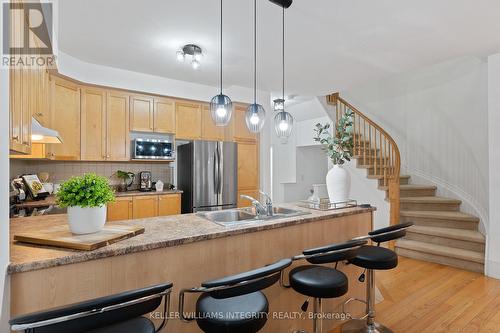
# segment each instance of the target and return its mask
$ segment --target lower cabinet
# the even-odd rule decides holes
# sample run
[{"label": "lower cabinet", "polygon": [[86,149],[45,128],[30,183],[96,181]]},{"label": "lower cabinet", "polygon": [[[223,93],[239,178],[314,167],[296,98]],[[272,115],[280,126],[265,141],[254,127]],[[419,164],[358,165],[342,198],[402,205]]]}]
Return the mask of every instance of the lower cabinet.
[{"label": "lower cabinet", "polygon": [[162,195],[158,196],[158,216],[164,216],[181,214],[181,196],[178,194],[172,194],[168,195]]},{"label": "lower cabinet", "polygon": [[107,207],[107,221],[116,221],[132,219],[133,211],[133,197],[117,197],[114,203],[109,203]]},{"label": "lower cabinet", "polygon": [[174,215],[181,214],[181,195],[177,193],[173,194],[153,195],[142,195],[123,197],[117,197],[115,202],[108,204],[107,209],[107,221],[119,221],[123,220],[147,218],[152,217]]},{"label": "lower cabinet", "polygon": [[158,196],[152,195],[147,195],[143,196],[133,196],[133,219],[147,218],[152,217],[158,216]]}]

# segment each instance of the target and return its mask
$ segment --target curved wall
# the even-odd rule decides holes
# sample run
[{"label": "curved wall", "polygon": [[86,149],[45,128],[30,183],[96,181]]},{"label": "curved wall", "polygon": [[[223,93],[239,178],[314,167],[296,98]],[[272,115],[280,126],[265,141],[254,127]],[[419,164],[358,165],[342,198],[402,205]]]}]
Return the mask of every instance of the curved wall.
[{"label": "curved wall", "polygon": [[481,218],[481,232],[485,232],[489,220],[488,213],[488,118],[487,95],[487,62],[473,58],[463,58],[436,65],[420,71],[391,77],[381,81],[341,93],[343,97],[383,127],[394,137],[401,151],[403,173],[411,174],[413,183],[432,183],[438,186],[438,195],[456,198],[463,201],[461,210],[477,216]]}]

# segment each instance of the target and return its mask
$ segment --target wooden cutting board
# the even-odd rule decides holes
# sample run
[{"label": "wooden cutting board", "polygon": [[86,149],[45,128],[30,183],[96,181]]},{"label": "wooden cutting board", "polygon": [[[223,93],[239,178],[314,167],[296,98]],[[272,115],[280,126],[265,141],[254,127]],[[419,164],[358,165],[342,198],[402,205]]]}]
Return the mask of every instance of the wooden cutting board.
[{"label": "wooden cutting board", "polygon": [[71,233],[68,225],[63,225],[52,227],[42,231],[20,233],[13,236],[15,241],[48,246],[53,246],[71,249],[89,251],[135,236],[145,232],[144,227],[113,223],[104,227],[103,230],[97,233],[82,235],[76,235]]}]

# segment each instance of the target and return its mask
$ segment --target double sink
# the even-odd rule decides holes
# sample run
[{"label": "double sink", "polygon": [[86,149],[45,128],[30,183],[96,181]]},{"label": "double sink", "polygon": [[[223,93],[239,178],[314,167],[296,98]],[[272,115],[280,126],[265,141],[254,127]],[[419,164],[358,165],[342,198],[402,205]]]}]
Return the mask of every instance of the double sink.
[{"label": "double sink", "polygon": [[298,210],[282,207],[273,207],[273,213],[271,216],[265,215],[258,215],[255,207],[248,207],[248,208],[224,210],[220,211],[204,212],[198,213],[198,215],[217,224],[224,226],[233,226],[243,224],[260,222],[277,219],[298,216],[305,215],[311,213]]}]

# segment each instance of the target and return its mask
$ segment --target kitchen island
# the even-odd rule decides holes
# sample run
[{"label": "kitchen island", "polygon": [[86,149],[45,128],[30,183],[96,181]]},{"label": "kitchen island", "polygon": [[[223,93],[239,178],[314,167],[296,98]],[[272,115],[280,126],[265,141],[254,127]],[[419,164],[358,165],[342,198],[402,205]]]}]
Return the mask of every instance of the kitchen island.
[{"label": "kitchen island", "polygon": [[[309,213],[305,215],[226,227],[211,222],[195,214],[189,214],[115,222],[144,226],[145,233],[90,252],[75,251],[16,243],[12,241],[14,234],[46,228],[66,223],[66,215],[54,215],[11,220],[11,263],[8,270],[11,275],[11,316],[18,315],[169,281],[174,283],[171,311],[177,311],[177,296],[180,289],[199,285],[203,281],[256,268],[299,253],[304,249],[347,240],[367,233],[372,227],[372,216],[374,208],[350,208],[325,212],[293,207]],[[291,332],[297,328],[311,330],[311,320],[297,316],[305,297],[276,285],[264,291],[269,298],[271,316],[263,332]],[[339,269],[348,275],[350,283],[348,294],[342,298],[325,302],[324,312],[340,312],[339,304],[348,297],[364,298],[364,285],[356,281],[362,270],[351,265],[339,265]],[[174,319],[169,321],[165,332],[199,332],[195,323],[187,324]],[[340,323],[336,320],[328,320],[324,327],[328,329]],[[349,308],[352,315],[359,315],[362,306]],[[188,300],[186,311],[193,311],[194,299]]]}]

